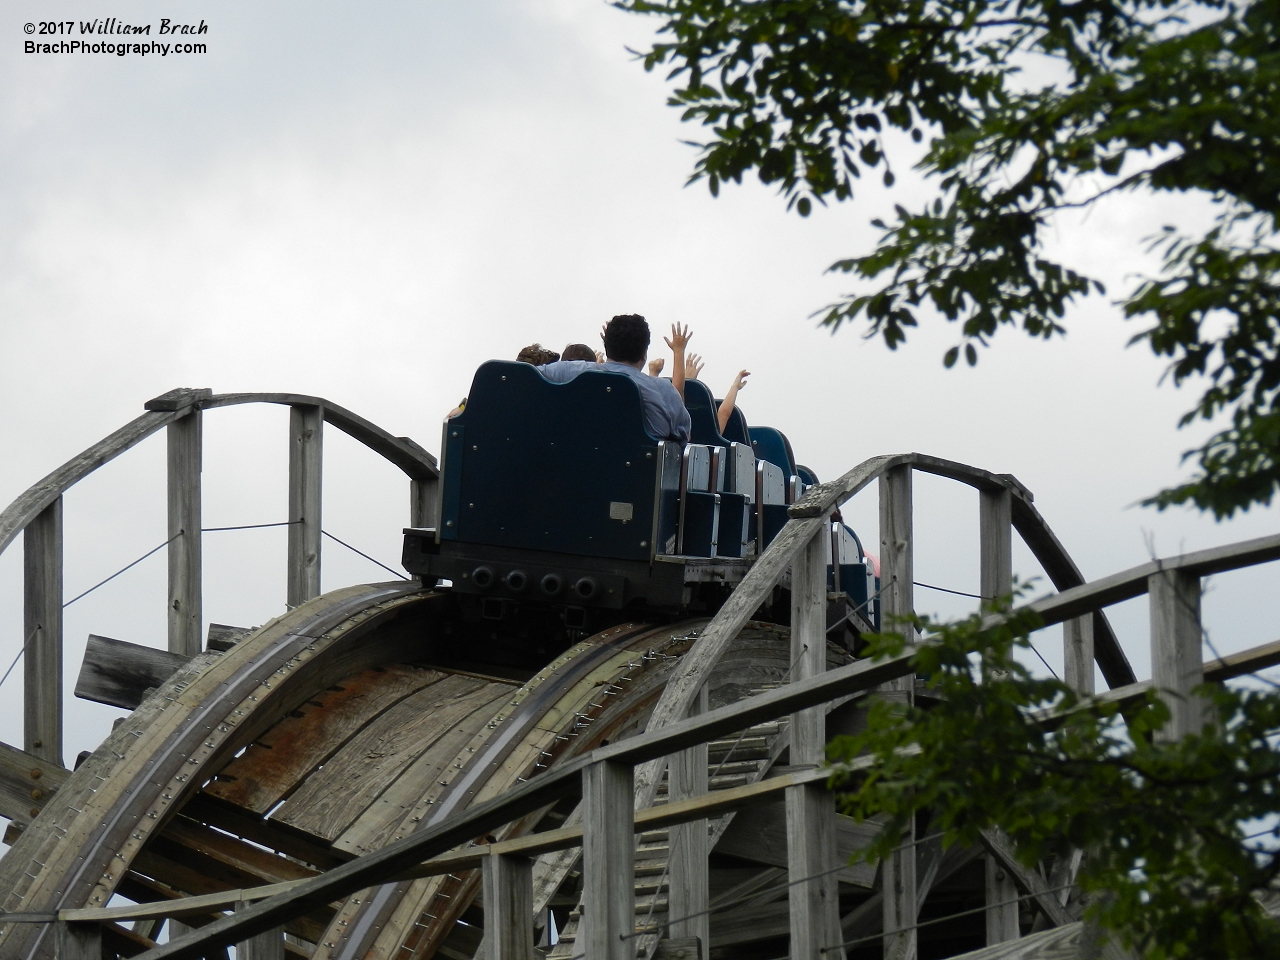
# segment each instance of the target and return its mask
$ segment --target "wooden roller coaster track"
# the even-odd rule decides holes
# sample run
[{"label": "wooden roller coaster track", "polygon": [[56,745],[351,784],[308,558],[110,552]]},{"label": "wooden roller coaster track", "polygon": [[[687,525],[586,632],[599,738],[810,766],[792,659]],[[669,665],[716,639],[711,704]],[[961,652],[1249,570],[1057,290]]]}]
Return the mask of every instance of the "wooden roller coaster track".
[{"label": "wooden roller coaster track", "polygon": [[[431,454],[318,397],[183,390],[152,400],[145,414],[32,487],[0,515],[0,551],[25,529],[26,696],[24,749],[0,745],[0,814],[10,818],[12,847],[0,862],[0,958],[219,957],[232,944],[249,959],[404,960],[433,957],[558,958],[914,956],[1074,956],[1081,932],[1071,883],[1080,858],[1027,871],[998,832],[979,849],[942,851],[935,837],[907,835],[894,855],[875,866],[841,866],[875,829],[837,817],[820,765],[827,735],[857,726],[864,695],[913,696],[908,654],[870,664],[826,643],[826,552],[831,512],[875,480],[880,498],[882,612],[890,617],[911,613],[913,605],[912,472],[948,477],[980,491],[980,593],[993,597],[1010,591],[1012,531],[1020,533],[1059,592],[1032,604],[1047,624],[1063,623],[1066,681],[1092,695],[1095,661],[1118,701],[1166,690],[1177,731],[1195,723],[1191,686],[1280,662],[1277,643],[1206,666],[1199,661],[1199,577],[1280,558],[1280,536],[1156,562],[1088,584],[1015,478],[917,454],[872,458],[793,505],[791,520],[712,619],[622,624],[577,642],[539,670],[480,669],[450,635],[445,594],[412,581],[354,586],[319,596],[319,455],[324,422],[344,430],[403,469],[411,481],[410,524],[421,526],[433,515],[437,469]],[[61,497],[68,487],[163,426],[169,433],[169,648],[177,665],[73,772],[61,765]],[[220,650],[200,650],[199,470],[202,410],[253,401],[291,405],[289,611]],[[1154,678],[1138,683],[1103,612],[1106,605],[1150,593]],[[790,628],[753,619],[781,581],[791,588]]]}]

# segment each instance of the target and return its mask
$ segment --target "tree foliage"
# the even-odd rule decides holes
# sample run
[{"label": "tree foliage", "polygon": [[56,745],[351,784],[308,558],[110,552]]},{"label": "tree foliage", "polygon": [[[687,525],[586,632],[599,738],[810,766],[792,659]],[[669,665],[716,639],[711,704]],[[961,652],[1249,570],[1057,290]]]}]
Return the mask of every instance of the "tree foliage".
[{"label": "tree foliage", "polygon": [[1088,293],[1105,293],[1100,283],[1046,255],[1043,239],[1057,211],[1095,204],[1113,192],[1141,190],[1202,193],[1217,202],[1218,219],[1203,235],[1170,226],[1152,242],[1163,268],[1121,298],[1123,313],[1146,324],[1134,338],[1169,360],[1174,383],[1201,378],[1205,392],[1181,421],[1213,420],[1220,431],[1195,452],[1199,468],[1190,481],[1151,498],[1160,507],[1188,501],[1221,517],[1271,500],[1280,478],[1280,163],[1280,0],[1178,4],[1167,0],[615,0],[620,9],[660,17],[659,39],[643,56],[646,69],[667,66],[675,86],[670,102],[707,130],[691,179],[705,179],[712,193],[752,171],[781,190],[790,208],[807,217],[816,202],[849,200],[862,175],[876,173],[891,187],[894,159],[915,161],[936,186],[936,195],[917,210],[898,206],[875,251],[834,264],[871,287],[830,306],[823,319],[832,328],[860,319],[895,349],[929,311],[959,324],[959,340],[943,357],[949,367],[962,355],[970,365],[1003,325],[1046,339],[1062,334],[1068,305]]},{"label": "tree foliage", "polygon": [[[834,741],[827,752],[837,762],[870,755],[878,761],[864,776],[843,778],[842,808],[859,819],[881,814],[890,822],[867,858],[886,855],[918,812],[929,812],[929,833],[944,832],[944,844],[978,842],[980,831],[999,825],[1012,839],[1028,867],[1048,857],[1067,857],[1073,848],[1087,851],[1078,878],[1093,917],[1151,960],[1210,957],[1261,960],[1280,957],[1280,932],[1254,895],[1270,891],[1280,872],[1280,826],[1261,837],[1249,837],[1246,824],[1262,819],[1274,828],[1280,807],[1280,757],[1272,747],[1280,725],[1280,696],[1274,693],[1206,686],[1218,722],[1176,744],[1155,743],[1150,735],[1168,720],[1168,708],[1152,693],[1126,717],[1054,680],[1034,678],[1013,656],[1039,624],[1034,614],[1016,613],[1000,628],[983,631],[981,614],[951,625],[912,621],[929,636],[912,662],[931,695],[929,708],[882,700],[872,706],[866,732]],[[896,654],[904,648],[901,635],[877,637],[870,655]],[[1043,723],[1047,711],[1059,717],[1057,724]]]}]

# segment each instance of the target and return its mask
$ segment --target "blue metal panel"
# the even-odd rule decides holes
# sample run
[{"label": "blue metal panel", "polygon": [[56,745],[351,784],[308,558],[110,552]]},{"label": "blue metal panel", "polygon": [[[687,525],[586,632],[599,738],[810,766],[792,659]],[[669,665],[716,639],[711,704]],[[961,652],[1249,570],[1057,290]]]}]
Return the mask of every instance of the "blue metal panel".
[{"label": "blue metal panel", "polygon": [[449,422],[446,429],[443,506],[446,537],[459,542],[514,547],[622,559],[651,558],[660,446],[644,429],[640,396],[634,382],[625,375],[590,370],[566,384],[550,384],[529,364],[491,361],[477,370],[464,412]]},{"label": "blue metal panel", "polygon": [[748,429],[757,458],[773,463],[783,471],[785,477],[790,477],[796,474],[794,457],[792,455],[789,442],[782,432],[773,427],[757,427],[753,426]]}]

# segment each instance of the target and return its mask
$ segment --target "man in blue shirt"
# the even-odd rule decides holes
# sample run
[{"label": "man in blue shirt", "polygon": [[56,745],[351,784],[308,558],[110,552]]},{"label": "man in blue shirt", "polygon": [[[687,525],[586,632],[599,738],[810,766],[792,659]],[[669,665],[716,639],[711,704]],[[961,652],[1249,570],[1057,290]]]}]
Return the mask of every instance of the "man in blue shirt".
[{"label": "man in blue shirt", "polygon": [[[547,380],[558,383],[568,382],[584,372],[591,370],[624,374],[634,380],[640,393],[646,429],[655,439],[687,442],[690,434],[691,420],[677,387],[667,380],[644,373],[650,341],[649,327],[644,317],[637,315],[620,315],[612,318],[603,332],[606,360],[602,365],[585,361],[558,361],[537,368]],[[673,328],[673,339],[667,341],[675,353],[672,372],[684,373],[684,348],[689,338],[688,330]]]}]

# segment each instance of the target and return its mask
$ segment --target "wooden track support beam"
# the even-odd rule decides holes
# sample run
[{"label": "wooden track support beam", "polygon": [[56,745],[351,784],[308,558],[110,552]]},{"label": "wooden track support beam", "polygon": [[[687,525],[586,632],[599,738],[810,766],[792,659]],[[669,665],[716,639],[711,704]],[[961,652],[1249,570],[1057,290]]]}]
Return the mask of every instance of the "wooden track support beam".
[{"label": "wooden track support beam", "polygon": [[[1006,488],[980,491],[980,592],[986,602],[1008,597],[1012,591],[1012,493]],[[1016,887],[1011,876],[995,858],[988,856],[985,863],[986,943],[990,945],[1018,939],[1020,935],[1018,905]]]},{"label": "wooden track support beam", "polygon": [[[236,945],[236,960],[285,960],[285,944],[283,928],[274,928],[265,932],[255,935]],[[234,906],[237,911],[245,909],[250,905],[242,901]]]},{"label": "wooden track support beam", "polygon": [[[676,919],[667,931],[668,938],[696,938],[704,950],[709,950],[710,936],[709,895],[709,864],[708,819],[699,819],[669,827],[670,875],[668,893],[668,916]],[[669,769],[669,800],[675,802],[705,796],[708,791],[708,745],[703,743],[673,755]],[[704,686],[690,714],[695,715],[705,712],[709,707],[708,689]]]},{"label": "wooden track support beam", "polygon": [[483,865],[484,927],[484,944],[481,956],[487,960],[536,960],[531,919],[533,911],[532,859],[514,855],[497,855],[486,857]]},{"label": "wooden track support beam", "polygon": [[[835,817],[834,799],[820,782],[787,788],[786,795],[791,960],[829,960],[840,955],[822,952],[840,941],[839,922],[838,879],[834,873]],[[824,521],[793,558],[791,569],[792,599],[791,670],[795,680],[804,680],[826,672],[826,567],[830,552],[829,525]],[[792,765],[816,767],[825,760],[825,710],[819,705],[792,714],[790,724],[790,756]]]},{"label": "wooden track support beam", "polygon": [[96,923],[59,921],[56,925],[55,940],[55,960],[103,960],[102,936],[102,924]]},{"label": "wooden track support beam", "polygon": [[1155,734],[1159,741],[1175,742],[1192,733],[1200,733],[1208,717],[1208,703],[1191,691],[1204,682],[1200,615],[1201,591],[1199,575],[1181,570],[1163,570],[1149,577],[1152,683],[1171,712],[1171,720]]},{"label": "wooden track support beam", "polygon": [[290,409],[289,502],[287,604],[293,608],[321,594],[321,529],[323,442],[324,410],[320,405],[293,405]]},{"label": "wooden track support beam", "polygon": [[[913,474],[910,464],[888,469],[879,480],[879,497],[881,560],[881,596],[882,630],[903,632],[909,644],[918,639],[912,626],[900,620],[914,614],[913,506]],[[882,917],[885,960],[917,960],[917,939],[914,929],[918,913],[915,838],[913,823],[901,836],[899,847],[881,862],[881,879],[883,895]],[[881,686],[882,690],[912,702],[914,689],[914,674],[908,674]]]},{"label": "wooden track support beam", "polygon": [[24,750],[51,763],[62,765],[63,663],[63,500],[58,495],[24,530]]},{"label": "wooden track support beam", "polygon": [[631,765],[607,761],[592,762],[582,772],[584,818],[582,832],[583,867],[585,896],[579,938],[586,955],[594,960],[635,960],[636,946],[633,936],[635,921],[633,806],[634,799],[633,772]]},{"label": "wooden track support beam", "polygon": [[201,485],[202,463],[202,413],[198,407],[167,426],[168,599],[167,614],[169,652],[192,658],[201,652],[202,628],[202,512]]}]

